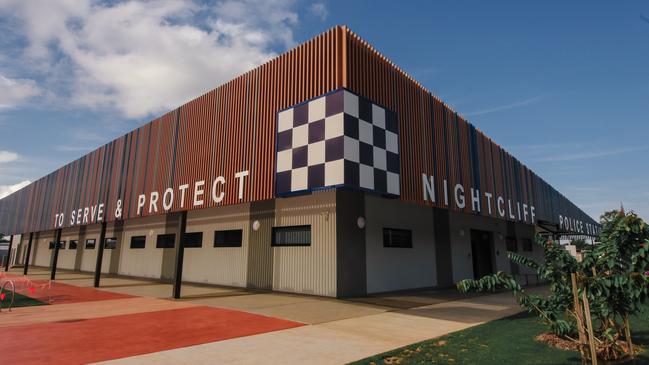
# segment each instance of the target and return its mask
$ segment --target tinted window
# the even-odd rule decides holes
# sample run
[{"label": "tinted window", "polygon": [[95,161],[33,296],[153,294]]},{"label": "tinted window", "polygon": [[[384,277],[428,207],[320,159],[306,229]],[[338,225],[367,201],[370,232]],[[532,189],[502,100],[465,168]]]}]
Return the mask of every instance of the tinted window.
[{"label": "tinted window", "polygon": [[274,227],[272,229],[272,246],[307,246],[311,245],[311,225],[306,225],[304,226]]},{"label": "tinted window", "polygon": [[184,238],[184,247],[193,248],[198,248],[202,247],[203,236],[203,232],[191,232],[187,233],[186,231]]},{"label": "tinted window", "polygon": [[105,241],[104,248],[107,249],[115,249],[117,245],[117,239],[114,237],[110,238],[106,238]]},{"label": "tinted window", "polygon": [[388,228],[383,228],[383,243],[384,247],[408,248],[412,248],[412,234],[411,230],[398,229]]},{"label": "tinted window", "polygon": [[156,248],[174,248],[175,246],[175,234],[161,234],[157,236]]},{"label": "tinted window", "polygon": [[94,249],[95,247],[96,240],[94,239],[87,239],[85,244],[85,248],[88,249]]},{"label": "tinted window", "polygon": [[214,232],[214,247],[242,247],[242,229],[237,230],[223,230]]},{"label": "tinted window", "polygon": [[530,239],[522,239],[523,252],[524,251],[529,252],[533,251],[533,247],[532,240]]},{"label": "tinted window", "polygon": [[69,245],[69,249],[75,249],[76,251],[78,244],[78,240],[70,240]]},{"label": "tinted window", "polygon": [[132,236],[131,239],[130,248],[133,249],[144,249],[145,247],[146,240],[146,236]]},{"label": "tinted window", "polygon": [[54,242],[52,241],[50,242],[49,243],[49,249],[54,249]]},{"label": "tinted window", "polygon": [[512,237],[506,237],[506,243],[507,251],[513,252],[517,252],[518,251],[518,247],[516,238]]},{"label": "tinted window", "polygon": [[66,241],[60,241],[59,244],[59,249],[65,249],[66,245]]}]

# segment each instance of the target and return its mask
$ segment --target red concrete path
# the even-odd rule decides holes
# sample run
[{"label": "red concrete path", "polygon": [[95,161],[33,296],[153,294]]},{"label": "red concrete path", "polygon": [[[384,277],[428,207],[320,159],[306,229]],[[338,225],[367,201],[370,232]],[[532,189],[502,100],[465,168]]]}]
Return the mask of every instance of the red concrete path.
[{"label": "red concrete path", "polygon": [[82,364],[131,356],[222,340],[300,326],[304,324],[237,311],[200,306],[187,308],[107,317],[78,321],[62,322],[6,327],[0,330],[0,364]]},{"label": "red concrete path", "polygon": [[2,273],[2,277],[14,280],[16,284],[16,288],[19,294],[41,301],[48,304],[62,304],[84,302],[104,300],[117,299],[132,298],[133,296],[125,294],[110,292],[87,287],[82,287],[60,283],[55,281],[50,284],[48,280],[32,280],[30,281],[23,276]]},{"label": "red concrete path", "polygon": [[36,288],[32,293],[30,290],[19,292],[21,294],[49,304],[62,304],[84,302],[104,300],[130,298],[134,296],[125,294],[99,290],[87,287],[81,287],[65,284],[58,282],[52,282],[50,289],[39,289],[42,285],[47,285],[48,281],[35,280]]}]

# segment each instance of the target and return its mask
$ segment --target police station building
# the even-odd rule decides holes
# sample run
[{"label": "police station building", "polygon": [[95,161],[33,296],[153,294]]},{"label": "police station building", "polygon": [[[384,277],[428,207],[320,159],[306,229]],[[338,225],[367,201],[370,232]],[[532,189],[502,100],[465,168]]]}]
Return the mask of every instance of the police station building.
[{"label": "police station building", "polygon": [[540,259],[542,253],[531,241],[538,230],[595,236],[599,225],[542,179],[347,28],[338,26],[70,163],[0,201],[0,233],[22,235],[16,254],[17,263],[51,268],[53,277],[58,269],[174,281],[178,297],[181,281],[341,297],[417,288],[447,287],[460,280],[503,270],[533,281],[531,273],[510,264],[505,254],[509,250]]}]

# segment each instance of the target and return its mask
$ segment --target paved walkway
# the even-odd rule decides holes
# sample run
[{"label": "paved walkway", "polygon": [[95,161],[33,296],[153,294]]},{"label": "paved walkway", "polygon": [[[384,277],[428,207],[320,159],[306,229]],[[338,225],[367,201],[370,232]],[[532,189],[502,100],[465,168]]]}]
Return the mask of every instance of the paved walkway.
[{"label": "paved walkway", "polygon": [[[162,313],[169,310],[182,311],[186,308],[203,311],[214,310],[214,318],[231,310],[239,316],[254,316],[271,319],[274,327],[258,331],[245,331],[229,337],[217,335],[246,326],[244,321],[227,323],[208,335],[192,334],[194,324],[190,318],[174,321],[165,347],[138,348],[129,353],[114,354],[108,357],[110,364],[250,364],[254,363],[317,364],[338,364],[345,363],[427,339],[436,337],[518,312],[518,307],[510,293],[483,296],[463,297],[454,290],[404,293],[344,300],[278,293],[261,293],[232,288],[212,287],[184,284],[182,301],[169,300],[171,285],[157,282],[119,278],[102,278],[102,291],[141,297],[137,297],[16,309],[12,316],[0,315],[0,333],[17,326],[44,326],[56,321],[72,323],[81,319],[101,324],[102,318],[124,316],[120,323],[142,322],[145,328],[170,317],[149,317],[148,313]],[[92,277],[86,274],[72,273],[59,273],[57,282],[79,287],[92,287]],[[130,331],[116,325],[113,337]],[[56,337],[61,341],[72,337],[58,331]],[[213,329],[219,325],[208,324],[199,331]],[[0,338],[0,353],[4,353],[2,347],[5,339]],[[135,332],[146,339],[150,333]],[[97,342],[96,346],[115,347]]]},{"label": "paved walkway", "polygon": [[362,315],[280,331],[150,354],[112,361],[108,364],[256,364],[260,362],[290,364],[343,364],[413,343],[436,337],[519,312],[510,293],[499,294],[462,300],[457,300],[402,310],[391,311],[386,309],[381,310],[377,313]]}]

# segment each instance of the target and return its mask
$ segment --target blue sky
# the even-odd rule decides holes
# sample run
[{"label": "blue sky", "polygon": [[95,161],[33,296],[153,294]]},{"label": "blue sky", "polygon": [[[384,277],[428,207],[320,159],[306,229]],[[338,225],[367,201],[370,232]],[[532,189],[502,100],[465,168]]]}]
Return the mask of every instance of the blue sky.
[{"label": "blue sky", "polygon": [[104,2],[73,0],[43,1],[0,0],[0,175],[0,193],[21,182],[32,181],[137,126],[337,24],[344,23],[498,142],[595,218],[621,203],[649,219],[649,4],[645,1],[556,1],[534,2],[508,1],[492,2],[470,1],[401,2],[387,1],[336,1],[302,2],[290,0],[201,2],[185,0],[137,2]]}]

